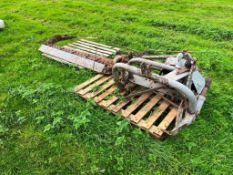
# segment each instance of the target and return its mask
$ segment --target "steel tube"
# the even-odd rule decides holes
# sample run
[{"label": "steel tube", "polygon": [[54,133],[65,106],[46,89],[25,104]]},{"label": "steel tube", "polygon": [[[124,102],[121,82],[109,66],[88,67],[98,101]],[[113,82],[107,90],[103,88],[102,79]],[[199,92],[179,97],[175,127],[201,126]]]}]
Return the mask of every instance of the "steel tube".
[{"label": "steel tube", "polygon": [[147,59],[165,59],[169,57],[177,57],[174,55],[143,55],[142,58]]},{"label": "steel tube", "polygon": [[134,74],[150,79],[169,86],[175,89],[182,94],[187,98],[189,102],[188,109],[190,113],[195,113],[196,111],[197,101],[195,96],[191,90],[186,86],[177,81],[169,79],[153,73],[152,74],[150,77],[148,77],[142,74],[140,69],[130,65],[122,63],[117,63],[113,66],[112,73],[113,77],[115,81],[118,81],[118,72],[123,69],[133,74]]},{"label": "steel tube", "polygon": [[145,63],[152,66],[152,67],[156,68],[160,68],[172,71],[173,70],[175,70],[175,67],[162,63],[155,62],[150,60],[148,60],[141,58],[135,58],[131,59],[128,63],[129,65],[135,63]]}]

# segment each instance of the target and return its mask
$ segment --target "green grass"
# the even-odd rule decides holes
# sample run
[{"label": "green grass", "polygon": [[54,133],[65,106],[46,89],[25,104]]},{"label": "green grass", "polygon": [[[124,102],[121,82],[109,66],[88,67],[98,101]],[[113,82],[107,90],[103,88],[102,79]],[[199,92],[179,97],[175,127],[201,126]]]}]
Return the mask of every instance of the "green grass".
[{"label": "green grass", "polygon": [[[0,174],[161,174],[231,174],[233,170],[233,107],[233,97],[232,93],[233,79],[233,2],[229,0],[218,0],[178,1],[106,0],[82,0],[78,1],[60,0],[34,0],[30,1],[0,0],[0,17],[6,21],[6,28],[0,32]],[[95,74],[88,70],[78,71],[74,68],[43,58],[38,51],[39,45],[49,37],[56,34],[70,34],[81,38],[92,37],[95,41],[116,46],[126,50],[167,49],[205,51],[194,54],[204,75],[213,78],[213,83],[205,104],[200,116],[195,123],[184,129],[176,137],[170,137],[162,142],[154,140],[146,133],[130,126],[118,116],[114,116],[95,105],[92,101],[86,102],[71,92],[74,86],[87,80]]]}]

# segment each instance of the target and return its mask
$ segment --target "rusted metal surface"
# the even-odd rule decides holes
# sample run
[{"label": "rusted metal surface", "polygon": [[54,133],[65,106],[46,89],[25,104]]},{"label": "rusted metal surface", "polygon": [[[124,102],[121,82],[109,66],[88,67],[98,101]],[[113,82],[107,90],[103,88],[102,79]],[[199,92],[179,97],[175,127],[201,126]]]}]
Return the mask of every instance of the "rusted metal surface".
[{"label": "rusted metal surface", "polygon": [[98,62],[102,63],[109,67],[112,67],[113,65],[113,60],[111,59],[105,58],[107,57],[102,57],[97,55],[86,53],[81,51],[77,51],[61,47],[57,46],[52,46],[54,47],[67,52],[70,53],[75,54],[82,57]]},{"label": "rusted metal surface", "polygon": [[[110,59],[102,55],[107,55],[105,56],[111,55],[117,53],[120,49],[105,45],[92,42],[85,40],[81,40],[77,42],[74,43],[75,47],[71,47],[69,46],[70,44],[63,46],[58,46],[54,44],[59,41],[66,40],[74,38],[73,36],[63,35],[56,35],[45,42],[46,44],[41,46],[40,50],[47,57],[63,63],[69,64],[73,64],[77,66],[85,67],[98,72],[101,73],[107,74],[111,74],[112,66],[113,68],[114,63],[113,59]],[[57,49],[58,54],[54,52],[50,53],[46,53],[42,48],[47,46],[48,48],[47,50]],[[102,67],[97,64],[101,64],[105,67],[103,68],[99,68],[97,69],[93,67]],[[122,62],[124,60],[122,56],[121,58]],[[67,56],[68,53],[73,55]],[[74,57],[72,60],[70,57]],[[75,56],[76,54],[76,60],[75,58],[74,54]],[[63,51],[63,54],[62,52],[58,51]],[[90,63],[87,62],[89,61]],[[94,66],[89,66],[92,65]]]},{"label": "rusted metal surface", "polygon": [[62,61],[67,62],[70,64],[72,64],[90,69],[95,71],[101,73],[111,74],[111,68],[109,71],[108,67],[105,66],[107,65],[82,57],[82,56],[67,52],[62,50],[58,48],[52,47],[53,46],[42,45],[39,49],[42,53],[48,55],[53,56],[50,58],[57,58]]},{"label": "rusted metal surface", "polygon": [[142,58],[147,59],[168,59],[166,58],[173,56],[171,57],[175,57],[175,55],[143,55]]},{"label": "rusted metal surface", "polygon": [[65,40],[69,40],[75,38],[74,36],[64,35],[56,35],[52,37],[47,40],[44,44],[49,45],[53,45],[58,42],[61,41]]},{"label": "rusted metal surface", "polygon": [[139,64],[143,63],[147,65],[149,65],[154,68],[158,68],[160,70],[162,69],[169,70],[171,71],[177,69],[173,66],[171,66],[163,63],[155,62],[151,60],[147,60],[142,58],[134,58],[129,61],[129,65],[136,64],[138,63]]},{"label": "rusted metal surface", "polygon": [[164,86],[162,85],[159,87],[157,87],[152,89],[140,90],[136,92],[132,93],[131,93],[124,98],[129,99],[130,99],[135,97],[149,92],[153,92],[154,90],[154,92],[159,89],[164,88]]}]

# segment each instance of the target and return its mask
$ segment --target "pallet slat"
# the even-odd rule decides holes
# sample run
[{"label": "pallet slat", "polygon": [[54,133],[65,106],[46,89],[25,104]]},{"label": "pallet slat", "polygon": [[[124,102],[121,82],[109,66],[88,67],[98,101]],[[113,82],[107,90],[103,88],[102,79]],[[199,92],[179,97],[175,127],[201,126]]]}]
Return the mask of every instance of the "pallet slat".
[{"label": "pallet slat", "polygon": [[73,43],[73,45],[75,45],[81,48],[85,48],[88,49],[102,53],[110,55],[114,53],[111,51],[102,50],[102,49],[95,47],[83,44],[79,42],[77,43]]},{"label": "pallet slat", "polygon": [[109,95],[117,89],[117,86],[113,85],[115,86],[113,86],[102,94],[94,98],[95,101],[98,102],[99,102]]},{"label": "pallet slat", "polygon": [[62,47],[64,48],[75,51],[82,52],[87,54],[91,54],[90,53],[79,49],[73,47],[69,45],[66,45]]},{"label": "pallet slat", "polygon": [[72,48],[77,50],[78,51],[83,51],[87,52],[91,54],[94,54],[107,57],[110,55],[108,54],[107,54],[96,51],[81,47],[71,44],[68,44],[69,47],[73,47]]},{"label": "pallet slat", "polygon": [[123,101],[117,105],[112,105],[108,108],[110,109],[115,113],[119,112],[121,109],[129,103],[130,103],[130,100],[125,100],[127,101]]},{"label": "pallet slat", "polygon": [[154,113],[146,120],[141,122],[143,123],[140,124],[143,128],[148,129],[153,125],[153,124],[161,115],[168,107],[170,105],[166,102],[162,102],[158,108],[158,109],[154,111]]},{"label": "pallet slat", "polygon": [[90,91],[95,87],[110,79],[110,77],[105,76],[103,77],[93,84],[92,84],[84,89],[83,89],[78,92],[80,95],[84,95],[88,92]]},{"label": "pallet slat", "polygon": [[171,123],[173,121],[177,114],[177,109],[175,108],[173,108],[166,116],[163,120],[159,125],[158,127],[163,130],[167,129],[167,128]]},{"label": "pallet slat", "polygon": [[110,80],[109,82],[104,85],[98,90],[94,92],[89,93],[84,96],[84,98],[92,98],[99,94],[100,93],[114,84],[114,80]]},{"label": "pallet slat", "polygon": [[114,48],[111,46],[109,46],[107,45],[94,42],[83,39],[79,40],[81,41],[95,45],[104,47],[109,48],[111,48],[118,51],[121,49],[118,48]]},{"label": "pallet slat", "polygon": [[135,115],[131,115],[130,118],[131,122],[136,123],[137,123],[151,110],[158,102],[158,101],[162,98],[158,96],[154,96],[139,112]]},{"label": "pallet slat", "polygon": [[101,78],[105,75],[101,74],[97,74],[96,76],[92,78],[77,86],[76,85],[75,92],[77,92],[83,88],[87,86],[93,82],[99,79],[100,78]]},{"label": "pallet slat", "polygon": [[107,51],[114,53],[115,53],[118,51],[110,48],[108,48],[104,47],[95,45],[81,41],[76,42],[74,43],[81,43],[81,44],[96,48]]},{"label": "pallet slat", "polygon": [[[118,100],[119,100],[119,97],[115,96],[113,96],[108,100],[103,100],[99,103],[100,105],[101,106],[105,108],[106,108],[108,107]],[[121,95],[124,95],[125,93],[126,92],[122,92]],[[108,110],[109,109],[111,108],[108,108]]]},{"label": "pallet slat", "polygon": [[150,97],[151,93],[146,93],[148,94],[144,94],[137,99],[135,103],[131,104],[127,109],[123,110],[122,111],[122,116],[126,118],[127,117],[135,110],[145,101]]},{"label": "pallet slat", "polygon": [[175,118],[177,114],[177,110],[176,108],[172,108],[172,109],[167,115],[161,122],[158,126],[159,127],[153,126],[151,127],[149,131],[154,135],[158,137],[161,137],[163,134],[163,130],[166,130],[167,128]]},{"label": "pallet slat", "polygon": [[112,96],[111,99],[107,100],[104,100],[99,103],[99,105],[105,108],[106,108],[113,103],[119,99],[115,96]]}]

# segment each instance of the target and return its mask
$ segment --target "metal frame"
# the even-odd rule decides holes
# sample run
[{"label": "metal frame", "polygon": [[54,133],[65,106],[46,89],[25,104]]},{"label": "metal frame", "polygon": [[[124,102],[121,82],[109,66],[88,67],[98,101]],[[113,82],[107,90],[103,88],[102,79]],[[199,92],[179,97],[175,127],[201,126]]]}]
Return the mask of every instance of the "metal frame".
[{"label": "metal frame", "polygon": [[[127,64],[123,63],[116,63],[113,67],[112,71],[112,75],[115,81],[116,82],[120,82],[122,72],[127,75],[127,81],[132,83],[146,87],[152,89],[157,87],[161,87],[161,85],[174,89],[182,95],[187,104],[187,109],[180,105],[180,109],[177,115],[177,120],[175,128],[171,131],[163,131],[172,135],[177,133],[179,129],[185,125],[191,124],[192,122],[200,112],[205,100],[205,95],[196,93],[191,90],[192,78],[192,74],[193,70],[191,68],[189,72],[184,72],[176,75],[177,67],[169,65],[148,60],[141,58],[133,58]],[[159,70],[166,70],[171,72],[164,75],[159,75],[150,71],[145,73],[142,69],[142,64],[148,68],[152,69],[151,68]],[[181,54],[178,54],[180,62],[178,63],[180,69],[181,62],[185,62],[182,59]],[[183,84],[183,83],[179,81],[185,78],[187,79],[187,84]],[[132,65],[136,63],[141,65],[140,69]]]},{"label": "metal frame", "polygon": [[[104,100],[104,98],[112,93],[120,87],[126,91],[135,87],[137,87],[137,91],[134,93],[128,94],[129,97],[134,96],[140,101],[125,110],[121,109],[121,114],[125,117],[126,113],[131,115],[126,118],[133,124],[135,124],[139,127],[147,130],[153,135],[161,135],[165,133],[172,135],[176,134],[182,126],[191,124],[200,112],[205,100],[205,95],[210,84],[206,82],[205,78],[201,75],[196,66],[196,62],[187,51],[180,52],[177,56],[169,55],[162,55],[150,56],[142,55],[143,58],[138,57],[132,58],[128,55],[120,55],[120,49],[114,47],[85,40],[80,40],[61,47],[53,45],[54,43],[42,45],[39,50],[47,57],[63,63],[86,68],[93,70],[96,72],[110,75],[111,73],[113,77],[106,77],[94,82],[102,76],[97,76],[92,80],[86,82],[78,87],[82,90],[77,90],[78,94],[86,98],[93,97],[97,95],[99,96],[94,98],[98,104],[115,113],[109,105],[114,106],[113,110],[119,108],[111,104],[119,98],[115,95],[112,100]],[[165,103],[174,107],[161,124],[161,127],[153,126],[151,128],[147,128],[146,120],[143,119],[143,115],[145,115],[145,111],[149,112],[153,105],[151,104],[155,104],[162,99],[164,100],[158,104],[166,108]],[[156,97],[152,97],[148,103],[137,116],[130,113],[137,108],[140,108],[140,104],[152,94],[155,95],[156,92]],[[104,85],[98,93],[88,93],[94,86],[103,84],[111,78],[114,78]],[[172,130],[168,131],[164,123],[170,123],[175,118],[176,119],[175,126]],[[65,36],[56,36],[48,41],[56,41],[59,39],[68,39],[73,37]],[[166,59],[164,63],[157,62],[147,59]],[[141,86],[148,88],[148,89],[139,91]],[[113,60],[106,57],[115,56]],[[83,87],[91,83],[91,85],[83,89]],[[122,103],[127,104],[129,100]],[[118,87],[114,85],[114,80]],[[160,116],[160,112],[155,115]],[[155,70],[160,73],[154,73]],[[175,101],[170,100],[175,98]]]}]

